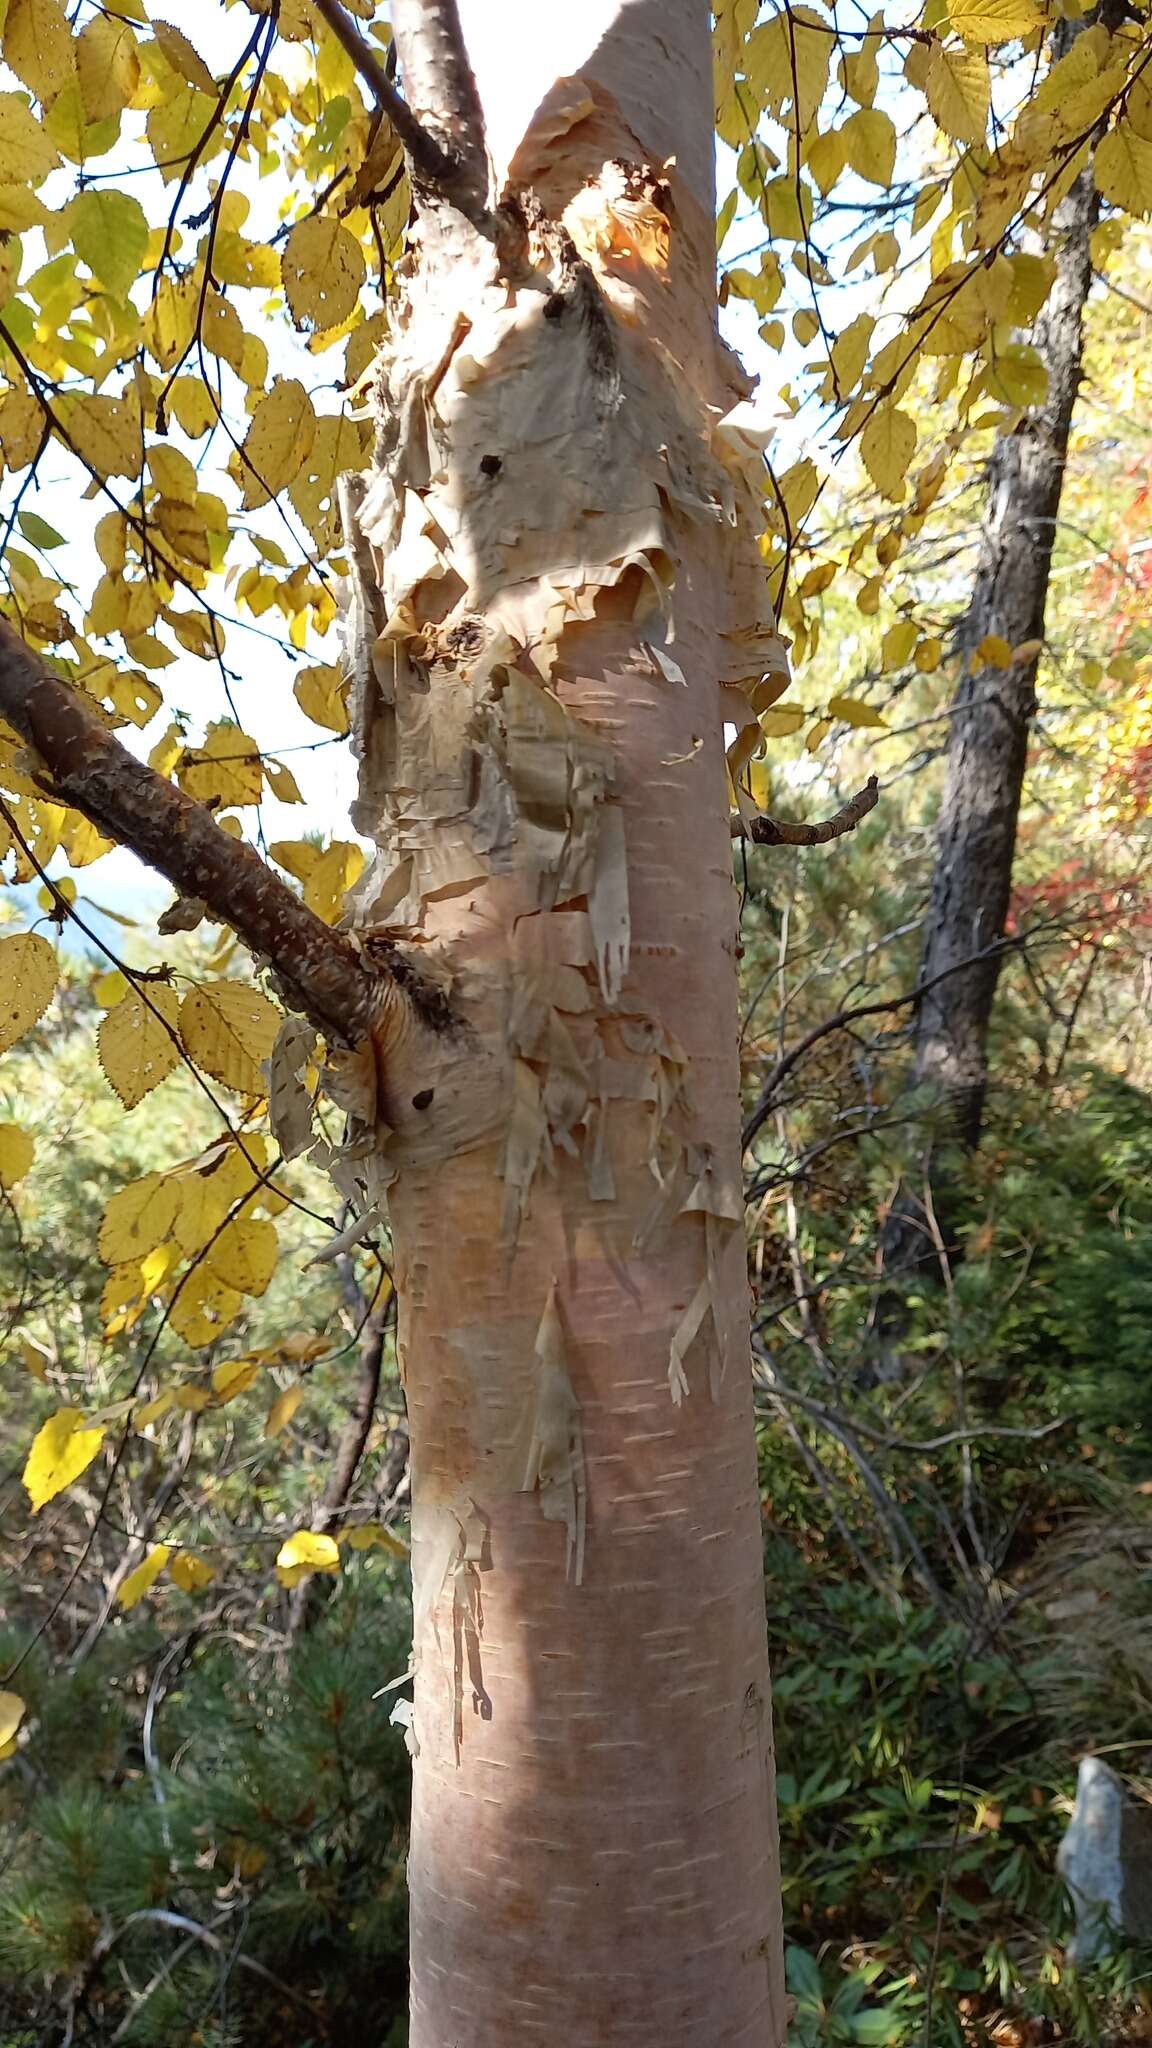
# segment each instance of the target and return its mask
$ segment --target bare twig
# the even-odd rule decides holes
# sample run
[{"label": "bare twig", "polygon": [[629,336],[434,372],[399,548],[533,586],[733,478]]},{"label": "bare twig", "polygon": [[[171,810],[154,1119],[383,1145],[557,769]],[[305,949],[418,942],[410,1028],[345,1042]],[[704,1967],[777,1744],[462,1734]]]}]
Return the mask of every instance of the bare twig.
[{"label": "bare twig", "polygon": [[809,846],[829,843],[853,831],[878,802],[879,786],[877,776],[871,775],[863,787],[830,818],[815,824],[782,822],[760,815],[747,822],[734,813],[731,822],[732,837],[746,836],[756,844]]}]

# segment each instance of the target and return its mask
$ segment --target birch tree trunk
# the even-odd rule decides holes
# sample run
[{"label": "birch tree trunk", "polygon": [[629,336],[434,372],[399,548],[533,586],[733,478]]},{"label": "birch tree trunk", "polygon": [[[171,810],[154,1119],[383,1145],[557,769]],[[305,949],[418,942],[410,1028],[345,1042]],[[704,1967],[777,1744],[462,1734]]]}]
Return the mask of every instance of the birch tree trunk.
[{"label": "birch tree trunk", "polygon": [[[1032,336],[1049,375],[1046,403],[1024,414],[1015,431],[998,436],[989,465],[987,504],[974,587],[956,639],[962,674],[952,707],[934,872],[919,979],[932,983],[917,1012],[912,1085],[934,1090],[943,1116],[934,1151],[974,1150],[980,1142],[988,1075],[988,1034],[1000,969],[1030,728],[1036,707],[1035,684],[1071,423],[1081,376],[1083,312],[1093,276],[1090,243],[1099,203],[1090,167],[1082,172],[1055,213],[1049,248],[1057,274]],[[886,1269],[935,1265],[938,1248],[915,1189],[905,1186],[894,1205],[883,1236]],[[954,1244],[953,1202],[945,1163],[929,1159],[936,1223],[947,1247]],[[978,650],[988,635],[1035,650],[1004,669],[983,663]]]},{"label": "birch tree trunk", "polygon": [[[622,0],[569,11],[476,0],[462,10],[503,208],[496,242],[430,191],[419,196],[412,252],[378,369],[376,465],[345,493],[354,569],[347,621],[361,781],[355,822],[380,850],[356,895],[353,924],[364,952],[419,960],[422,996],[380,1035],[379,1074],[348,1081],[370,1192],[389,1188],[412,1455],[414,1606],[411,2048],[487,2048],[560,2040],[570,2048],[779,2048],[783,2032],[769,1702],[739,1160],[735,928],[720,686],[763,672],[772,632],[755,540],[759,495],[747,445],[719,421],[746,388],[715,335],[711,58],[704,0]],[[408,96],[432,133],[452,124],[420,66],[403,4],[393,13]]]}]

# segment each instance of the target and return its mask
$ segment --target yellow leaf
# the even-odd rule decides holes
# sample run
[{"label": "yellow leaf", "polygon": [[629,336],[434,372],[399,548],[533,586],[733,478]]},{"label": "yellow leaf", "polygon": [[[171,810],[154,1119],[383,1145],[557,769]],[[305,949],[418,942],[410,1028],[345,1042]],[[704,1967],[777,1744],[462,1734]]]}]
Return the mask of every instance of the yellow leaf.
[{"label": "yellow leaf", "polygon": [[982,44],[994,44],[1026,36],[1043,24],[1045,16],[1034,0],[949,0],[948,17],[951,28],[967,42]]},{"label": "yellow leaf", "polygon": [[10,1691],[0,1691],[0,1753],[9,1753],[9,1745],[14,1746],[16,1735],[26,1710],[25,1703],[21,1697]]},{"label": "yellow leaf", "polygon": [[199,985],[185,997],[180,1009],[180,1030],[187,1052],[203,1072],[227,1086],[252,1094],[264,1094],[266,1086],[259,1064],[270,1058],[281,1019],[279,1010],[260,993],[240,981],[222,980]]},{"label": "yellow leaf", "polygon": [[354,312],[366,275],[366,263],[359,242],[343,223],[329,216],[315,216],[300,222],[289,234],[282,253],[281,270],[286,297],[295,324],[302,329],[325,331],[340,325]]},{"label": "yellow leaf", "polygon": [[1038,351],[1030,344],[1010,343],[998,349],[987,368],[986,383],[990,394],[1014,406],[1031,407],[1043,405],[1047,395],[1048,383],[1047,369]]},{"label": "yellow leaf", "polygon": [[1000,635],[990,634],[983,637],[976,650],[977,659],[984,665],[1001,669],[1006,669],[1012,661],[1012,650],[1009,642]]},{"label": "yellow leaf", "polygon": [[0,456],[6,469],[16,471],[28,466],[36,456],[44,434],[45,415],[42,407],[31,393],[20,389],[11,389],[0,396]]},{"label": "yellow leaf", "polygon": [[185,1551],[180,1551],[172,1558],[168,1568],[170,1577],[180,1590],[191,1593],[201,1590],[216,1578],[216,1569],[203,1560]]},{"label": "yellow leaf", "polygon": [[179,1064],[179,1047],[173,1035],[177,1021],[179,1002],[175,991],[161,983],[148,984],[147,997],[133,988],[103,1017],[97,1032],[97,1051],[102,1070],[126,1109],[132,1109]]},{"label": "yellow leaf", "polygon": [[31,1168],[35,1153],[35,1141],[29,1132],[16,1123],[0,1122],[0,1189],[9,1190],[23,1178]]},{"label": "yellow leaf", "polygon": [[188,503],[161,497],[154,508],[154,516],[159,529],[178,559],[206,568],[211,566],[211,549],[207,522],[203,511]]},{"label": "yellow leaf", "polygon": [[257,1297],[265,1292],[275,1270],[279,1248],[275,1225],[268,1220],[242,1216],[228,1222],[205,1254],[205,1263],[217,1279],[240,1293]]},{"label": "yellow leaf", "polygon": [[289,487],[289,499],[322,552],[337,543],[340,533],[336,494],[336,479],[344,472],[361,467],[364,457],[359,430],[352,421],[342,416],[327,416],[319,421],[309,455]]},{"label": "yellow leaf", "polygon": [[[212,1273],[205,1262],[189,1271],[172,1301],[169,1311],[170,1326],[193,1348],[200,1348],[218,1339],[243,1308],[243,1296]],[[184,1398],[190,1393],[204,1398],[197,1404],[205,1407],[212,1398],[209,1389],[180,1389],[175,1397],[179,1406],[197,1405]]]},{"label": "yellow leaf", "polygon": [[200,163],[218,152],[224,141],[227,125],[219,121],[212,127],[218,104],[215,97],[189,86],[152,108],[147,117],[146,132],[154,160],[166,182],[180,177],[198,154]]},{"label": "yellow leaf", "polygon": [[919,629],[911,620],[899,620],[887,629],[883,637],[881,647],[882,665],[887,672],[903,667],[912,655],[919,637]]},{"label": "yellow leaf", "polygon": [[98,1233],[97,1248],[103,1263],[113,1266],[140,1260],[169,1238],[175,1220],[178,1203],[177,1189],[173,1178],[153,1171],[134,1181],[110,1197],[105,1207]]},{"label": "yellow leaf", "polygon": [[228,363],[239,375],[243,372],[245,349],[245,333],[236,309],[218,292],[210,287],[205,295],[200,324],[200,330],[206,350]]},{"label": "yellow leaf", "polygon": [[[193,1385],[186,1385],[174,1391],[174,1405],[184,1412],[197,1413],[203,1412],[212,1404],[213,1396],[210,1389]],[[189,1340],[198,1345],[212,1340],[209,1336],[198,1336]],[[212,1338],[220,1334],[220,1328],[214,1327],[211,1333]],[[173,1317],[173,1328],[177,1326]]]},{"label": "yellow leaf", "polygon": [[176,378],[171,388],[169,402],[172,415],[186,434],[193,440],[200,439],[217,422],[218,408],[213,394],[205,381],[193,376],[183,375]]},{"label": "yellow leaf", "polygon": [[364,857],[361,847],[353,843],[334,841],[320,853],[312,865],[305,881],[303,893],[305,904],[328,924],[333,924],[342,912],[346,893],[363,871]]},{"label": "yellow leaf", "polygon": [[184,34],[169,23],[156,20],[153,24],[153,31],[156,41],[168,62],[186,81],[207,95],[215,95],[216,85],[212,73]]},{"label": "yellow leaf", "polygon": [[187,793],[202,802],[241,807],[259,802],[263,780],[258,744],[230,721],[223,720],[210,725],[202,748],[187,749],[178,772],[178,780]]},{"label": "yellow leaf", "polygon": [[224,1404],[246,1391],[254,1382],[261,1368],[259,1364],[249,1359],[239,1359],[224,1362],[215,1368],[212,1375],[213,1390],[220,1402]]},{"label": "yellow leaf", "polygon": [[284,1540],[277,1557],[277,1576],[283,1586],[292,1586],[303,1576],[312,1571],[338,1573],[340,1569],[339,1549],[333,1538],[325,1534],[303,1530]]},{"label": "yellow leaf", "polygon": [[82,1475],[99,1453],[105,1434],[103,1427],[86,1425],[82,1411],[66,1407],[58,1411],[44,1422],[34,1438],[23,1472],[23,1483],[28,1494],[33,1513],[38,1513],[43,1506]]},{"label": "yellow leaf", "polygon": [[938,668],[943,657],[943,643],[939,638],[931,637],[922,640],[916,648],[914,660],[917,670],[928,674]]},{"label": "yellow leaf", "polygon": [[778,709],[771,709],[761,714],[759,721],[761,732],[767,737],[783,737],[791,735],[801,728],[805,722],[806,713],[798,708],[785,707]]},{"label": "yellow leaf", "polygon": [[1093,173],[1098,190],[1105,199],[1134,215],[1144,215],[1152,212],[1152,142],[1142,139],[1127,122],[1122,121],[1097,144],[1092,163]]},{"label": "yellow leaf", "polygon": [[199,483],[196,470],[188,457],[166,443],[158,442],[148,448],[147,463],[149,474],[161,497],[194,505],[197,498]]},{"label": "yellow leaf", "polygon": [[133,479],[140,474],[143,458],[142,422],[139,407],[126,399],[84,395],[71,397],[62,409],[63,423],[69,439],[87,466],[101,479],[117,475]]},{"label": "yellow leaf", "polygon": [[60,157],[28,107],[24,98],[17,93],[0,93],[0,181],[7,183],[38,183],[60,164]]},{"label": "yellow leaf", "polygon": [[278,379],[269,393],[258,402],[238,463],[238,472],[243,478],[243,508],[252,509],[267,503],[292,481],[309,453],[316,432],[316,418],[311,400],[300,381]]},{"label": "yellow leaf", "polygon": [[301,709],[314,723],[342,735],[348,734],[349,724],[345,701],[349,683],[342,670],[334,665],[318,664],[302,669],[293,682],[293,692]]},{"label": "yellow leaf", "polygon": [[274,1400],[268,1412],[264,1433],[267,1438],[274,1437],[287,1427],[292,1420],[304,1397],[303,1385],[295,1384],[281,1391]]},{"label": "yellow leaf", "polygon": [[827,196],[842,172],[846,159],[844,141],[840,131],[830,130],[818,136],[807,149],[805,156],[805,165],[823,196]]},{"label": "yellow leaf", "polygon": [[[157,282],[153,299],[143,325],[148,348],[163,370],[171,370],[186,354],[194,339],[200,296],[199,276],[192,274],[176,280],[166,276]],[[186,381],[178,379],[172,393],[173,409],[183,424],[176,402],[179,386]],[[214,417],[209,399],[209,416]]]},{"label": "yellow leaf", "polygon": [[162,1543],[155,1546],[134,1570],[127,1575],[121,1585],[117,1596],[118,1604],[124,1611],[130,1611],[150,1589],[170,1558],[171,1550],[169,1545]]},{"label": "yellow leaf", "polygon": [[864,108],[854,113],[843,125],[841,130],[848,164],[862,179],[884,188],[890,186],[895,166],[897,139],[891,118],[879,110]]},{"label": "yellow leaf", "polygon": [[132,1417],[133,1427],[141,1431],[168,1413],[174,1404],[174,1393],[170,1390],[162,1393],[135,1409]]},{"label": "yellow leaf", "polygon": [[64,10],[57,0],[9,0],[3,35],[3,56],[7,65],[43,105],[49,105],[74,73],[75,49]]},{"label": "yellow leaf", "polygon": [[347,1541],[350,1548],[358,1551],[380,1546],[398,1559],[407,1560],[410,1555],[409,1548],[395,1533],[379,1522],[366,1522],[349,1531]]},{"label": "yellow leaf", "polygon": [[855,727],[883,727],[886,722],[884,716],[873,706],[861,700],[846,696],[836,695],[828,701],[828,712],[832,716],[840,719]]},{"label": "yellow leaf", "polygon": [[814,753],[818,750],[826,736],[831,731],[834,721],[828,717],[815,722],[807,734],[805,740],[805,748],[810,753]]},{"label": "yellow leaf", "polygon": [[303,795],[291,770],[281,762],[265,757],[262,764],[266,782],[277,800],[286,804],[303,802]]},{"label": "yellow leaf", "polygon": [[52,1361],[52,1354],[35,1340],[26,1332],[18,1332],[15,1340],[22,1362],[30,1374],[41,1383],[46,1383],[48,1366]]},{"label": "yellow leaf", "polygon": [[58,964],[54,949],[41,935],[29,933],[0,938],[0,1054],[4,1053],[32,1028],[42,1016],[53,996],[58,978]]},{"label": "yellow leaf", "polygon": [[990,104],[990,83],[987,57],[981,49],[968,47],[951,48],[933,44],[926,80],[926,95],[930,111],[938,127],[954,140],[979,147],[984,141]]},{"label": "yellow leaf", "polygon": [[89,123],[119,115],[132,99],[139,81],[140,65],[135,36],[127,23],[99,14],[87,23],[78,39],[76,47],[76,67],[83,113]]},{"label": "yellow leaf", "polygon": [[861,455],[870,477],[883,496],[899,500],[905,493],[908,470],[917,441],[917,428],[911,417],[889,401],[876,408],[861,434]]}]

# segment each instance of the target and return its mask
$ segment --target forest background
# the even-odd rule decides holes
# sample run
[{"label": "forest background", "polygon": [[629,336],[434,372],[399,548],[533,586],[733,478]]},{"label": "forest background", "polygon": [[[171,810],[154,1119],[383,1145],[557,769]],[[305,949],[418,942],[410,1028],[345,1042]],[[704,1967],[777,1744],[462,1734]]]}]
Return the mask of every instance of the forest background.
[{"label": "forest background", "polygon": [[[1148,1956],[1135,1946],[1077,1970],[1054,1859],[1084,1753],[1105,1754],[1140,1796],[1152,1791],[1148,1325],[1152,1299],[1152,1077],[1148,1036],[1152,305],[1152,134],[1140,98],[1144,19],[1047,18],[1027,0],[990,0],[899,27],[858,9],[722,10],[717,23],[721,319],[761,381],[742,424],[767,438],[764,556],[791,649],[791,689],[769,688],[732,748],[734,799],[781,818],[828,816],[875,773],[880,803],[833,846],[735,844],[743,949],[748,1241],[795,2043],[1149,2040]],[[0,2042],[335,2043],[353,2039],[365,2000],[391,2000],[404,2041],[406,1747],[390,1712],[407,1659],[406,1448],[386,1232],[331,1253],[346,1220],[311,1163],[275,1164],[260,1102],[272,1004],[254,987],[230,1065],[205,1033],[148,1044],[160,1078],[127,1069],[120,1040],[144,989],[174,1019],[176,1002],[249,972],[229,933],[164,907],[132,863],[9,773],[1,933],[59,939],[59,980],[0,1069],[0,1486],[9,1725],[0,1730]],[[79,9],[69,58],[46,0],[8,0],[0,120],[5,612],[63,660],[133,744],[265,849],[329,922],[364,858],[346,836],[334,476],[360,460],[362,428],[344,412],[380,336],[379,285],[399,256],[410,199],[394,137],[372,129],[355,66],[302,0],[175,29],[134,1]],[[954,637],[972,589],[992,450],[1046,400],[1046,368],[1033,331],[1047,292],[1051,214],[1089,149],[1103,159],[1079,383],[1040,648],[981,644],[982,675],[1040,664],[979,1149],[955,1165],[960,1229],[911,1277],[885,1269],[884,1220],[942,1136],[938,1103],[909,1077],[946,741],[969,660]],[[248,1220],[186,1275],[234,1201]],[[269,492],[247,478],[238,447],[258,449]],[[146,443],[161,388],[173,423]]]}]

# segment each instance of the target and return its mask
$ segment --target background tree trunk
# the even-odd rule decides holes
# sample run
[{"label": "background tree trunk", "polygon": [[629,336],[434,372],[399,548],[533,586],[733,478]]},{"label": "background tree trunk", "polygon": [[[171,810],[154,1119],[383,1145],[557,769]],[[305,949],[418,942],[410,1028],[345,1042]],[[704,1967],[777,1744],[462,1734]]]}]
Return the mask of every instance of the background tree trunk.
[{"label": "background tree trunk", "polygon": [[[1025,413],[1015,431],[998,436],[989,465],[987,506],[973,591],[956,637],[961,676],[952,707],[943,792],[920,978],[935,983],[918,1004],[911,1085],[935,1091],[940,1114],[923,1167],[932,1187],[933,1219],[929,1218],[915,1186],[902,1186],[884,1229],[883,1254],[886,1271],[935,1267],[940,1245],[955,1248],[956,1222],[947,1158],[956,1146],[970,1152],[979,1144],[986,1096],[988,1032],[1002,960],[1018,820],[1054,542],[1072,418],[1081,376],[1083,312],[1092,280],[1091,239],[1100,204],[1089,166],[1055,211],[1049,246],[1057,274],[1032,336],[1049,375],[1046,403]],[[989,635],[1032,651],[1003,668],[984,662],[978,650]]]},{"label": "background tree trunk", "polygon": [[[771,637],[748,452],[716,423],[746,386],[726,371],[715,331],[711,54],[704,0],[625,0],[585,17],[478,1],[464,11],[492,152],[518,203],[478,230],[429,191],[420,199],[408,278],[380,360],[378,464],[347,494],[357,572],[347,622],[361,778],[356,823],[381,849],[356,898],[360,940],[418,939],[422,969],[444,1000],[407,1019],[380,1062],[378,1139],[354,1164],[370,1198],[388,1180],[411,1436],[416,1689],[412,1729],[412,2048],[486,2048],[556,2038],[576,2048],[779,2048],[784,2032],[768,1687],[739,1163],[735,917],[719,684],[763,673]],[[362,1076],[348,1094],[355,1132],[370,1122]],[[402,76],[436,78],[408,62],[397,18]]]}]

